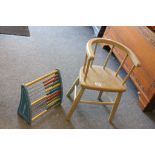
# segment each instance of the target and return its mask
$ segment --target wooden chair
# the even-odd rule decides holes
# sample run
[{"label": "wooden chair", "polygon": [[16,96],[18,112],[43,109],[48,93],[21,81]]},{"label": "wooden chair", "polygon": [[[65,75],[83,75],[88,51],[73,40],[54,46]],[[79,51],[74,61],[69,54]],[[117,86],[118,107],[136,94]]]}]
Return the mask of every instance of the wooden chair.
[{"label": "wooden chair", "polygon": [[[71,107],[67,115],[67,120],[70,120],[71,117],[78,104],[79,103],[94,104],[103,105],[101,104],[108,105],[112,105],[112,109],[109,118],[109,122],[111,122],[114,117],[115,113],[117,109],[121,99],[122,93],[126,91],[127,88],[125,83],[135,68],[140,66],[140,62],[131,50],[122,44],[118,42],[109,39],[99,38],[93,38],[88,41],[86,49],[86,54],[84,64],[82,68],[81,66],[80,72],[78,77],[75,81],[70,89],[67,94],[67,97],[71,97],[70,96],[74,89],[74,99]],[[100,44],[110,45],[111,49],[105,61],[103,66],[92,65],[94,60],[97,47]],[[125,56],[123,60],[118,68],[116,72],[111,69],[107,67],[106,67],[110,57],[114,49],[115,48],[119,48],[123,52],[124,52]],[[83,94],[86,89],[92,90],[99,91],[99,93],[98,98],[100,102],[92,101],[80,100]],[[121,69],[127,59],[131,59],[133,65],[128,73],[124,79],[122,79],[119,75]],[[116,101],[110,102],[103,102],[101,101],[101,97],[103,92],[113,92],[117,93],[115,100]],[[77,92],[77,87],[79,85],[80,89],[78,93]]]}]

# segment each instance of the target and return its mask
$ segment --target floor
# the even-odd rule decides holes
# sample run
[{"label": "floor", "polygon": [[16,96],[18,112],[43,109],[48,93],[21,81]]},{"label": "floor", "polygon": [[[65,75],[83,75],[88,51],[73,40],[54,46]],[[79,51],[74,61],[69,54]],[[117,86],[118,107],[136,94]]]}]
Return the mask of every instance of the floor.
[{"label": "floor", "polygon": [[[8,35],[0,35],[0,89],[0,128],[83,128],[87,129],[98,128],[104,128],[108,129],[117,128],[155,128],[155,113],[143,113],[140,109],[138,103],[138,98],[136,89],[131,81],[127,82],[128,90],[124,95],[122,99],[121,104],[117,112],[113,125],[108,123],[108,119],[110,107],[91,105],[79,105],[70,122],[65,121],[65,117],[71,104],[70,100],[67,99],[65,95],[67,91],[78,74],[80,68],[84,60],[86,44],[88,40],[94,36],[93,31],[91,27],[29,27],[31,36],[27,37]],[[20,99],[20,88],[22,83],[29,82],[51,71],[56,68],[60,69],[62,74],[64,93],[62,105],[52,110],[45,115],[30,126],[25,123],[25,121],[16,114]],[[107,52],[100,48],[98,53],[97,51],[96,63],[102,64],[107,53]],[[113,56],[109,66],[115,69],[119,64]],[[89,92],[84,97],[91,99],[95,99],[98,93]],[[120,73],[124,76],[124,70]],[[105,94],[105,99],[107,94]]]}]

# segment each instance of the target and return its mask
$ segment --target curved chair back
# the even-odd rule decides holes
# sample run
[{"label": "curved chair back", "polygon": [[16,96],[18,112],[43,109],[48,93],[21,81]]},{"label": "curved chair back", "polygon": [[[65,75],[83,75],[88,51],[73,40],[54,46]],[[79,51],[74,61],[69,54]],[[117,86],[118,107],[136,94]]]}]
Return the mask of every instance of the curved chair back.
[{"label": "curved chair back", "polygon": [[[122,83],[123,84],[125,84],[130,75],[133,71],[135,68],[140,66],[140,62],[136,56],[132,51],[132,50],[127,47],[121,43],[118,42],[113,40],[102,38],[93,38],[88,41],[86,48],[86,55],[83,68],[83,71],[85,74],[84,80],[86,80],[89,68],[92,64],[95,57],[95,55],[98,44],[105,44],[110,46],[111,48],[111,49],[107,57],[106,58],[105,62],[103,66],[103,69],[105,69],[111,55],[115,47],[116,48],[120,49],[123,52],[125,53],[125,56],[117,70],[115,76],[119,76],[118,75],[120,71],[127,59],[128,58],[130,58],[133,64],[133,65],[128,73],[124,79]],[[92,47],[95,45],[95,48]]]}]

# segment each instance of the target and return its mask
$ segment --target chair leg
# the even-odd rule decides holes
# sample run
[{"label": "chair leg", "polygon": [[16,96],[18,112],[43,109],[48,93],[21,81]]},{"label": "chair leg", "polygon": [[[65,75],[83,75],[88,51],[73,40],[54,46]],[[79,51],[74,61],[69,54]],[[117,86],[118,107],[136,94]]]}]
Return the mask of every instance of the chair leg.
[{"label": "chair leg", "polygon": [[115,102],[112,108],[109,118],[109,122],[111,123],[113,119],[115,114],[120,102],[122,94],[122,91],[120,94],[120,91],[116,97]]},{"label": "chair leg", "polygon": [[101,97],[103,93],[103,91],[100,91],[98,96],[98,100],[101,101]]},{"label": "chair leg", "polygon": [[66,95],[68,98],[73,91],[74,89],[74,86],[79,84],[79,77],[76,78],[78,79],[76,79],[71,87]]},{"label": "chair leg", "polygon": [[79,91],[79,92],[72,104],[72,105],[67,115],[66,120],[68,120],[69,121],[78,104],[80,99],[84,92],[84,88],[81,88]]}]

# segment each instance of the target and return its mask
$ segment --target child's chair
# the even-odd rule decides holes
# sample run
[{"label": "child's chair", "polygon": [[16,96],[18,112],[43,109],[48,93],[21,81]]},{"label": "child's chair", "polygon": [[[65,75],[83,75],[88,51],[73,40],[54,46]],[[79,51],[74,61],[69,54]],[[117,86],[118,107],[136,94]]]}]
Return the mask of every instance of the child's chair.
[{"label": "child's chair", "polygon": [[[109,122],[111,122],[114,117],[116,111],[120,102],[122,94],[126,89],[127,88],[125,83],[135,68],[140,66],[140,62],[131,50],[122,44],[118,42],[109,39],[99,38],[93,38],[88,41],[86,49],[86,54],[84,64],[82,68],[81,66],[80,72],[78,77],[75,81],[67,94],[68,98],[73,91],[74,89],[74,100],[70,109],[67,115],[67,120],[70,120],[71,117],[79,102],[81,103],[92,104],[97,104],[102,105],[100,104],[108,105],[112,105],[112,109],[109,118]],[[111,48],[110,52],[109,52],[107,57],[103,66],[92,65],[95,57],[96,49],[98,44],[102,44],[109,45]],[[115,47],[119,49],[119,51],[124,52],[124,58],[117,70],[116,72],[107,67],[106,67],[110,57]],[[85,89],[96,90],[94,91],[99,91],[99,93],[98,98],[100,102],[88,101],[84,100],[80,100],[85,90]],[[130,61],[126,59],[129,58],[132,63],[132,66],[130,70],[124,79],[122,79],[119,75],[120,71],[126,60]],[[102,102],[101,98],[102,94],[102,92],[113,92],[117,93],[115,100],[116,101],[110,102]],[[77,92],[77,87],[79,84],[80,88],[80,89],[78,93]]]}]

